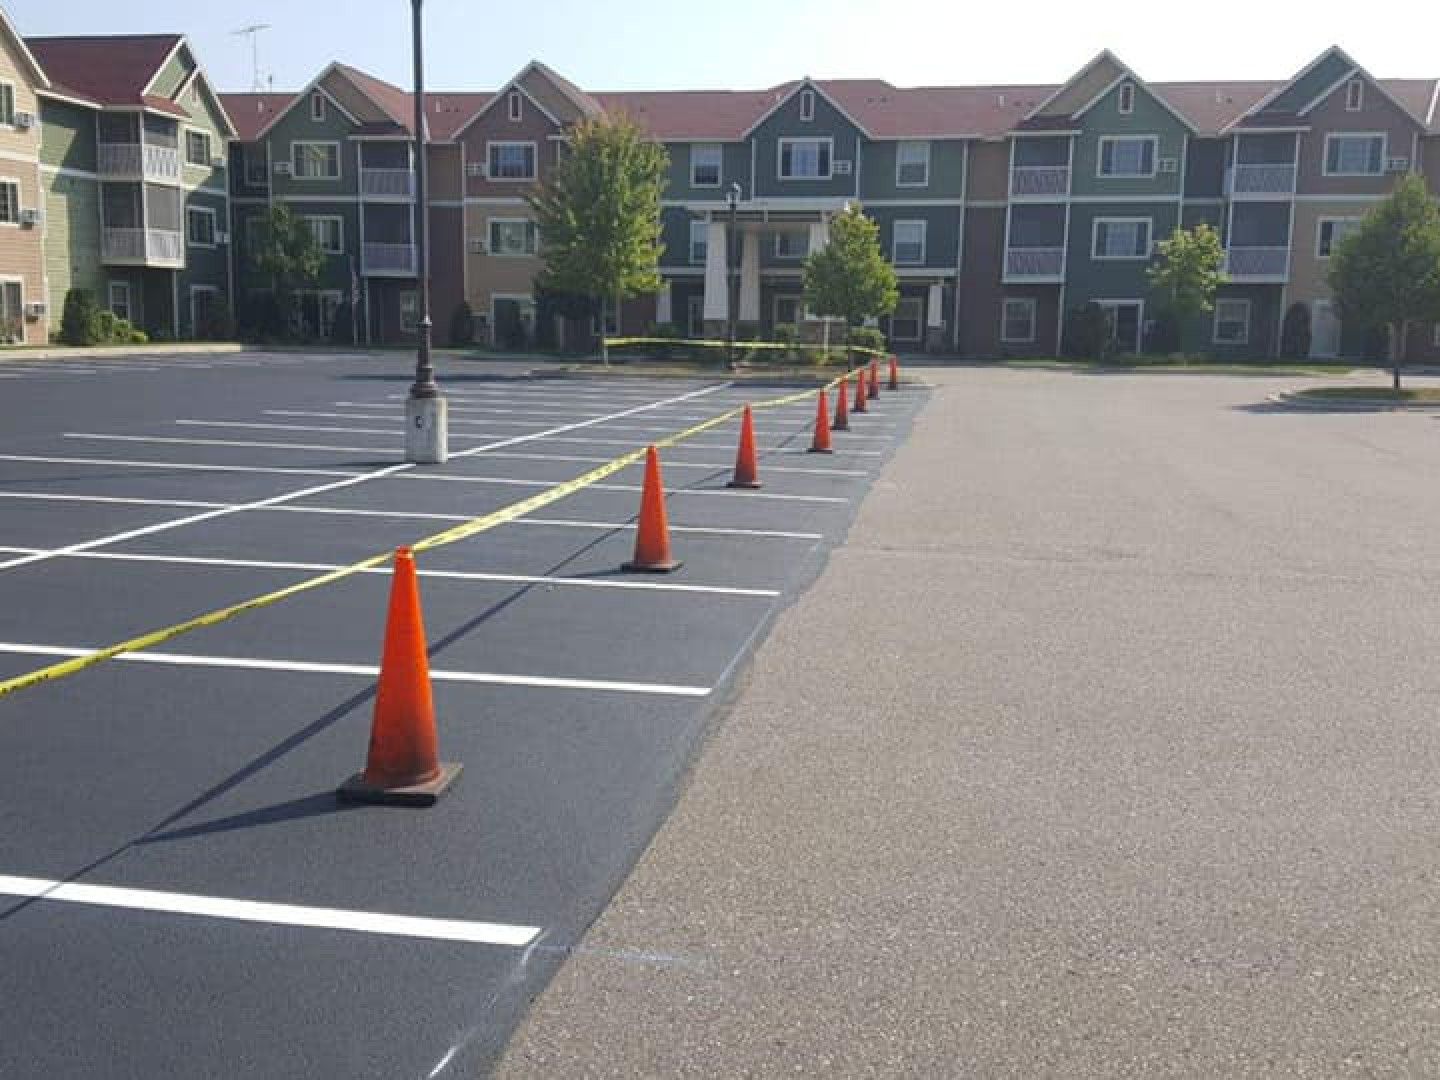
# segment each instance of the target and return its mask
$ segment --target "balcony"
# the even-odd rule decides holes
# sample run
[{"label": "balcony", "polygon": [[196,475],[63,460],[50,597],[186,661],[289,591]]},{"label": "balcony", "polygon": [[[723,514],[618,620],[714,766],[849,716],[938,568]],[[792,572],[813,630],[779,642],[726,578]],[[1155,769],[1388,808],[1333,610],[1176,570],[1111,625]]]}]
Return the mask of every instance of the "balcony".
[{"label": "balcony", "polygon": [[1233,196],[1288,196],[1294,194],[1296,183],[1296,166],[1294,162],[1273,164],[1239,164],[1231,167],[1227,172],[1227,193]]},{"label": "balcony", "polygon": [[181,175],[179,152],[176,148],[138,143],[101,143],[98,147],[98,172],[103,179],[141,179],[147,181],[178,183]]},{"label": "balcony", "polygon": [[184,242],[182,234],[177,231],[131,228],[104,228],[102,242],[102,258],[105,263],[179,268],[184,265]]},{"label": "balcony", "polygon": [[414,173],[408,169],[361,168],[360,173],[362,196],[386,198],[413,198],[414,190]]},{"label": "balcony", "polygon": [[1063,279],[1065,252],[1063,247],[1050,248],[1009,248],[1006,253],[1004,281],[1008,283],[1017,282],[1057,282]]},{"label": "balcony", "polygon": [[1012,167],[1010,193],[1013,198],[1029,198],[1059,197],[1068,194],[1070,183],[1070,166],[1053,165],[1039,166],[1017,166]]},{"label": "balcony", "polygon": [[1289,251],[1288,247],[1231,247],[1227,254],[1225,270],[1230,279],[1237,282],[1285,282],[1288,277]]},{"label": "balcony", "polygon": [[364,274],[372,276],[389,276],[410,277],[416,275],[416,247],[412,244],[367,243],[363,244],[362,259],[362,266]]}]

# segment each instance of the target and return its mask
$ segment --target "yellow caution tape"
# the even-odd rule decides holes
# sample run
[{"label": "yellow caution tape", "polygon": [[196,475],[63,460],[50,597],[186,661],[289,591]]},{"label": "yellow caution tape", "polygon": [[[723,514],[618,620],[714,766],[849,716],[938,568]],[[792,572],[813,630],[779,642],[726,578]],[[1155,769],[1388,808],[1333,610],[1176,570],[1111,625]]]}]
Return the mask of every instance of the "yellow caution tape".
[{"label": "yellow caution tape", "polygon": [[[604,339],[606,346],[611,347],[637,345],[657,345],[673,347],[692,346],[719,348],[729,347],[730,343],[722,340],[662,338],[652,337],[620,337]],[[735,350],[789,350],[822,349],[827,347],[820,343],[781,343],[737,340],[734,344]],[[838,351],[843,350],[884,358],[890,356],[888,352],[855,345],[832,343],[827,348]]]},{"label": "yellow caution tape", "polygon": [[[0,698],[43,683],[72,675],[116,657],[154,647],[194,630],[217,625],[241,615],[388,563],[393,555],[388,551],[271,592],[65,661],[0,682]],[[641,448],[623,455],[580,476],[554,486],[538,494],[413,543],[409,548],[418,553],[464,540],[517,519],[568,496],[643,460],[647,449]],[[651,444],[658,448],[672,446],[740,416],[744,406],[730,410]],[[769,408],[795,403],[815,393],[808,390],[751,404],[753,408]],[[828,391],[846,376],[840,376],[825,385]]]}]

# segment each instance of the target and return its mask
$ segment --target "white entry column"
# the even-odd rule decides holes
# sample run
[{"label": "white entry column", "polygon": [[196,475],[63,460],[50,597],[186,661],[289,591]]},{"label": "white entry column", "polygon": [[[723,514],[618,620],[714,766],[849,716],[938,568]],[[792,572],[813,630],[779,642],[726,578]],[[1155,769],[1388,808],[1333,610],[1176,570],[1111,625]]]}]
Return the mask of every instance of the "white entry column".
[{"label": "white entry column", "polygon": [[944,328],[944,308],[943,304],[944,292],[943,282],[930,284],[927,305],[927,326],[931,328]]},{"label": "white entry column", "polygon": [[743,323],[758,323],[760,319],[760,234],[752,229],[743,233],[740,275],[739,303],[738,320]]},{"label": "white entry column", "polygon": [[703,317],[706,323],[728,321],[729,305],[727,281],[727,229],[723,222],[710,222],[706,230],[706,255],[703,302]]}]

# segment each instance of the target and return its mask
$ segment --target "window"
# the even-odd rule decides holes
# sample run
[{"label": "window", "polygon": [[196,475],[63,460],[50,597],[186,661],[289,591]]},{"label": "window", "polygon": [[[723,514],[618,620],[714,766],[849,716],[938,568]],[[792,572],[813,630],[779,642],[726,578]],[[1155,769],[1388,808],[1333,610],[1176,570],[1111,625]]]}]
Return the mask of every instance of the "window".
[{"label": "window", "polygon": [[896,187],[923,187],[928,185],[930,162],[930,142],[905,141],[897,143]]},{"label": "window", "polygon": [[1120,178],[1131,177],[1152,178],[1156,172],[1156,154],[1158,139],[1153,136],[1101,136],[1100,144],[1099,176]]},{"label": "window", "polygon": [[519,256],[534,255],[537,250],[537,225],[532,221],[521,219],[492,219],[489,223],[489,250],[491,255],[502,256]]},{"label": "window", "polygon": [[803,259],[809,254],[809,233],[801,232],[782,231],[775,234],[774,252],[777,259]]},{"label": "window", "polygon": [[522,119],[523,111],[522,97],[519,91],[511,91],[508,97],[508,117],[510,121],[517,122]]},{"label": "window", "polygon": [[310,103],[310,114],[312,121],[319,122],[323,122],[326,118],[326,100],[324,96],[321,92],[317,91],[311,94]]},{"label": "window", "polygon": [[1096,259],[1128,259],[1147,258],[1150,252],[1151,219],[1125,218],[1099,218],[1094,221],[1092,243],[1092,257]]},{"label": "window", "polygon": [[813,121],[815,114],[815,96],[814,91],[808,89],[802,92],[800,102],[800,120],[807,122]]},{"label": "window", "polygon": [[1005,299],[1003,307],[1001,337],[1002,343],[1034,343],[1036,336],[1036,302],[1032,297],[1019,299]]},{"label": "window", "polygon": [[529,142],[493,142],[487,144],[487,151],[489,170],[489,178],[493,180],[533,180],[536,175],[536,144]]},{"label": "window", "polygon": [[789,139],[781,138],[779,142],[779,178],[784,179],[830,179],[831,173],[832,139]]},{"label": "window", "polygon": [[302,218],[308,226],[320,250],[327,254],[343,254],[343,220],[337,216],[307,216]]},{"label": "window", "polygon": [[802,296],[794,295],[775,295],[774,300],[774,325],[798,325],[803,316]]},{"label": "window", "polygon": [[717,144],[699,144],[691,146],[691,187],[718,187],[722,179],[722,147]]},{"label": "window", "polygon": [[340,175],[339,144],[332,142],[292,142],[292,172],[295,177],[301,179],[337,179]]},{"label": "window", "polygon": [[1331,134],[1326,137],[1324,175],[1380,175],[1384,167],[1386,137],[1381,134]]},{"label": "window", "polygon": [[108,286],[108,304],[110,312],[119,319],[132,320],[131,294],[130,283],[122,281],[111,281]]},{"label": "window", "polygon": [[1121,85],[1118,98],[1118,110],[1120,114],[1128,115],[1133,113],[1135,88],[1133,83],[1127,81]]},{"label": "window", "polygon": [[925,262],[926,244],[926,221],[896,221],[893,226],[892,259],[896,265],[920,265]]},{"label": "window", "polygon": [[1318,224],[1317,247],[1317,258],[1329,258],[1344,238],[1360,226],[1361,218],[1321,218]]},{"label": "window", "polygon": [[923,306],[921,300],[915,297],[901,298],[891,318],[890,329],[890,339],[899,342],[915,342],[920,340],[923,316]]},{"label": "window", "polygon": [[0,124],[13,125],[15,121],[15,91],[14,86],[8,83],[0,83]]},{"label": "window", "polygon": [[1355,112],[1360,111],[1363,106],[1364,86],[1363,81],[1357,78],[1349,81],[1346,88],[1346,100],[1345,107],[1346,111]]},{"label": "window", "polygon": [[23,296],[23,283],[19,279],[0,280],[0,342],[23,343],[24,337],[23,321],[24,317]]},{"label": "window", "polygon": [[5,180],[0,180],[0,224],[18,224],[20,216],[19,191],[19,186],[17,182]]},{"label": "window", "polygon": [[187,244],[196,247],[215,247],[216,213],[212,209],[192,206],[187,208],[186,214],[187,228]]},{"label": "window", "polygon": [[201,131],[187,130],[185,138],[186,162],[191,165],[209,167],[212,161],[211,146],[211,141],[209,133]]},{"label": "window", "polygon": [[692,264],[704,264],[707,258],[708,248],[708,223],[702,220],[692,220],[689,225],[689,259]]},{"label": "window", "polygon": [[414,334],[418,332],[419,324],[419,314],[418,295],[415,290],[406,290],[399,293],[399,315],[401,332],[407,334]]},{"label": "window", "polygon": [[269,173],[266,146],[258,144],[250,144],[242,147],[245,182],[247,186],[258,187],[267,187]]},{"label": "window", "polygon": [[1241,345],[1248,344],[1250,317],[1250,301],[1246,299],[1220,299],[1216,301],[1213,338],[1214,344]]}]

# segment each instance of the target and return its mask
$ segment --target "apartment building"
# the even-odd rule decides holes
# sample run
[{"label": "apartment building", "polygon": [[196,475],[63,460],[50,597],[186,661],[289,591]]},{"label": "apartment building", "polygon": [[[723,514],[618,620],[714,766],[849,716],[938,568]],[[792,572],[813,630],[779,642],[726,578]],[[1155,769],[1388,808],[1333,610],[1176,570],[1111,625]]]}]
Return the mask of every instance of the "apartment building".
[{"label": "apartment building", "polygon": [[4,13],[0,9],[0,344],[44,344],[47,335],[42,185],[41,181],[38,90],[49,89],[49,80]]}]

